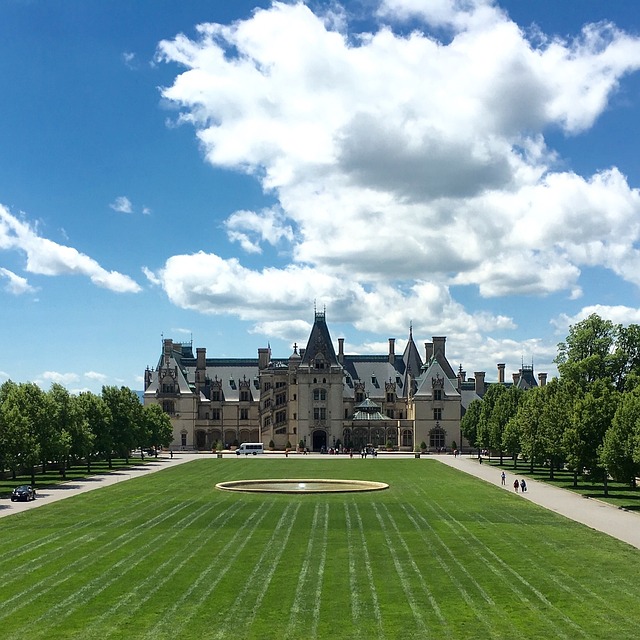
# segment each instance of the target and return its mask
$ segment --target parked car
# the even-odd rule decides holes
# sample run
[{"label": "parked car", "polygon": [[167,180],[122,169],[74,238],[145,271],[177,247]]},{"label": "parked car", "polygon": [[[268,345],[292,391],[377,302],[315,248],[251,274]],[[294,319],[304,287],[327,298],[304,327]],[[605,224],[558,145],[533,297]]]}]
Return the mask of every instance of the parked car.
[{"label": "parked car", "polygon": [[18,501],[26,501],[35,500],[36,496],[36,491],[29,485],[22,485],[17,487],[12,491],[11,498],[11,502]]}]

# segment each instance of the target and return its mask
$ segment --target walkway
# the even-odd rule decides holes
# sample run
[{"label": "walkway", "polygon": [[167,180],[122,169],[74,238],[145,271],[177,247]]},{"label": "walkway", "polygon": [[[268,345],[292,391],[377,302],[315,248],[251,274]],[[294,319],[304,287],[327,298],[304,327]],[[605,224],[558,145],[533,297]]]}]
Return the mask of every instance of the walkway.
[{"label": "walkway", "polygon": [[[568,490],[557,488],[546,483],[526,478],[528,491],[523,494],[519,492],[518,496],[585,525],[628,543],[633,546],[640,549],[640,515],[623,510],[598,500],[585,498]],[[443,455],[431,456],[440,462],[467,473],[514,493],[513,485],[514,479],[522,477],[506,470],[506,486],[501,486],[501,470],[488,464],[480,464],[475,457]]]}]

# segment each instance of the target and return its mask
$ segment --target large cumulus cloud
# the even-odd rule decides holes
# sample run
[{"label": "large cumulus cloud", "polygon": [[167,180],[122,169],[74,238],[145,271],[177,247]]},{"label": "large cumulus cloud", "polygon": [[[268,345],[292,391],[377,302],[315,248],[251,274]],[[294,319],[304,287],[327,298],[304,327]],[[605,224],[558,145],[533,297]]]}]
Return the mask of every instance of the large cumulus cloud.
[{"label": "large cumulus cloud", "polygon": [[[419,313],[424,322],[454,323],[461,310],[451,295],[452,285],[471,285],[484,297],[565,292],[570,299],[581,295],[580,272],[586,266],[602,266],[637,285],[640,196],[615,166],[585,177],[563,167],[544,136],[551,127],[568,135],[585,134],[607,107],[622,78],[640,67],[640,40],[609,24],[586,25],[574,39],[562,39],[539,32],[526,32],[488,0],[439,0],[427,3],[410,0],[386,0],[378,6],[376,27],[367,33],[352,33],[347,12],[334,4],[324,13],[314,12],[303,3],[276,3],[230,25],[201,24],[194,38],[181,35],[159,43],[158,58],[180,67],[173,83],[161,90],[164,99],[180,107],[180,120],[193,126],[208,163],[252,174],[278,202],[278,209],[231,214],[227,226],[230,241],[255,254],[263,243],[278,244],[291,259],[290,266],[255,272],[235,262],[201,254],[174,257],[155,275],[176,303],[212,312],[227,311],[249,317],[268,285],[280,291],[270,302],[283,316],[294,299],[306,300],[315,289],[354,323],[370,321],[368,299],[388,312],[387,330],[415,316],[414,301],[432,313]],[[440,315],[419,293],[426,282],[438,294]],[[217,265],[197,278],[192,275],[205,259]],[[476,328],[487,321],[486,316],[462,313]],[[423,27],[406,35],[404,19]],[[225,285],[224,273],[234,273],[235,289]],[[492,316],[488,322],[505,327],[504,318]]]}]

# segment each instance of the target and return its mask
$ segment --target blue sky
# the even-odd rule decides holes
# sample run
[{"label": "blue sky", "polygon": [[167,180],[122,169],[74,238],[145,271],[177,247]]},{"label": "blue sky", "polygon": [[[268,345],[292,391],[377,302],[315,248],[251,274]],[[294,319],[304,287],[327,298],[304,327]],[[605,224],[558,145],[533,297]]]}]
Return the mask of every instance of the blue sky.
[{"label": "blue sky", "polygon": [[120,383],[141,389],[143,369],[158,360],[162,336],[207,347],[207,355],[256,357],[258,348],[270,345],[275,356],[288,357],[294,342],[305,343],[316,306],[325,308],[332,337],[344,337],[346,353],[385,353],[389,336],[401,351],[411,324],[417,344],[445,334],[451,364],[495,378],[498,361],[514,372],[524,362],[553,375],[556,346],[571,325],[594,311],[623,324],[640,323],[640,156],[640,13],[634,3],[579,0],[495,3],[483,0],[368,0],[298,3],[125,0],[6,0],[0,4],[0,73],[4,81],[0,112],[0,316],[5,337],[0,359],[0,380],[60,382],[73,391]]}]

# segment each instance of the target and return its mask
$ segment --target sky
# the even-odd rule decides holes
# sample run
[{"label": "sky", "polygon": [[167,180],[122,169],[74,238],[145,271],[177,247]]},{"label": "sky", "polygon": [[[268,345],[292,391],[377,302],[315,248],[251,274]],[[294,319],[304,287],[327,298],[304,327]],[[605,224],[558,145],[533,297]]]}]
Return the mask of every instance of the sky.
[{"label": "sky", "polygon": [[60,383],[73,392],[120,384],[142,390],[144,368],[158,364],[163,337],[207,348],[207,357],[257,357],[257,348],[270,346],[273,357],[289,357],[294,343],[305,346],[316,310],[324,310],[333,340],[345,338],[345,353],[386,353],[392,336],[400,353],[411,330],[419,348],[434,336],[447,336],[447,355],[454,369],[487,372],[487,381],[497,379],[496,363],[506,363],[508,376],[525,364],[556,376],[555,356],[571,325],[594,313],[624,325],[640,322],[640,12],[635,3],[623,1],[353,0],[295,2],[195,0],[3,0],[0,7],[0,319],[4,336],[0,359],[0,381]]}]

